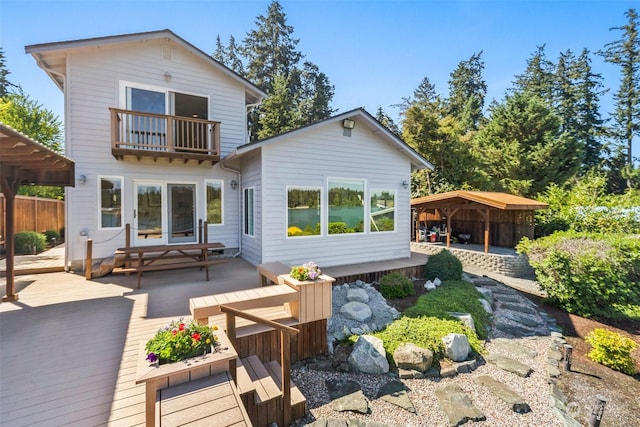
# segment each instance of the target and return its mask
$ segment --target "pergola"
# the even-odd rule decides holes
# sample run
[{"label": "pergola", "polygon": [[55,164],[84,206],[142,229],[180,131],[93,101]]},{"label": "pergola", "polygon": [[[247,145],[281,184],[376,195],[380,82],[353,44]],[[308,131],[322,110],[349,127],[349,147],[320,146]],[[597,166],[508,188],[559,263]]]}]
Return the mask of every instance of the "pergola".
[{"label": "pergola", "polygon": [[14,274],[14,216],[15,196],[20,185],[63,186],[74,186],[75,165],[73,161],[59,154],[6,125],[0,122],[0,188],[5,197],[6,208],[5,212],[6,234],[5,238],[6,260],[6,294],[1,300],[6,301],[18,301],[18,295],[15,291]]},{"label": "pergola", "polygon": [[[426,211],[439,211],[441,219],[446,217],[447,224],[446,245],[450,248],[451,234],[451,221],[454,216],[464,210],[470,210],[472,215],[482,218],[484,225],[483,236],[484,252],[488,254],[490,239],[490,224],[492,216],[496,212],[509,212],[513,213],[524,212],[530,212],[535,210],[548,208],[548,204],[531,199],[513,195],[507,193],[470,191],[457,190],[449,192],[412,199],[411,206],[417,213],[419,218],[426,215]],[[419,235],[419,221],[416,221],[416,239]],[[531,238],[534,224],[531,224]]]}]

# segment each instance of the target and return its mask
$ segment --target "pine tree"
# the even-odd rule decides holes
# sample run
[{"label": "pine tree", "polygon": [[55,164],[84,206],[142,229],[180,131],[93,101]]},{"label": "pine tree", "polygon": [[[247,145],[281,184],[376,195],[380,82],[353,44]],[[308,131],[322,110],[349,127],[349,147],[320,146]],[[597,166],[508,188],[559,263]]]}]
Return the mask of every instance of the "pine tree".
[{"label": "pine tree", "polygon": [[481,60],[482,51],[472,55],[468,60],[460,62],[457,67],[450,75],[449,86],[448,113],[457,119],[460,120],[465,130],[477,130],[483,114],[484,101],[487,91],[487,86],[482,76],[482,71],[484,68],[484,61]]},{"label": "pine tree", "polygon": [[290,90],[290,85],[287,77],[281,74],[274,77],[272,92],[262,103],[258,120],[259,128],[257,136],[258,139],[265,139],[298,127],[300,119],[298,110],[295,108],[295,104],[291,102],[292,94]]},{"label": "pine tree", "polygon": [[385,112],[381,106],[378,106],[375,117],[380,123],[393,133],[398,136],[400,136],[400,130],[398,126],[389,115]]},{"label": "pine tree", "polygon": [[614,94],[615,108],[613,115],[615,121],[614,130],[616,137],[623,149],[616,151],[617,155],[623,157],[611,163],[619,164],[623,161],[626,165],[627,187],[631,188],[632,183],[631,176],[635,174],[634,170],[634,160],[632,156],[632,147],[634,136],[640,135],[640,37],[638,33],[640,24],[638,15],[633,8],[624,13],[628,20],[627,25],[610,29],[622,31],[622,38],[605,45],[605,49],[599,52],[607,62],[618,65],[621,71],[621,80],[619,90]]},{"label": "pine tree", "polygon": [[335,110],[329,107],[335,91],[334,86],[330,84],[328,77],[323,73],[319,69],[316,64],[306,61],[305,62],[302,70],[295,69],[292,73],[291,81],[295,79],[295,85],[293,82],[291,89],[294,93],[294,97],[298,100],[298,108],[300,112],[300,118],[299,127],[317,122],[331,116]]},{"label": "pine tree", "polygon": [[0,98],[7,96],[12,90],[17,86],[10,82],[7,77],[10,73],[6,66],[5,60],[5,56],[2,47],[0,47]]},{"label": "pine tree", "polygon": [[216,48],[213,54],[212,55],[213,58],[219,62],[229,67],[227,56],[226,49],[222,43],[219,35],[217,35],[216,38]]},{"label": "pine tree", "polygon": [[517,75],[512,91],[517,92],[529,92],[545,102],[550,106],[554,105],[555,96],[554,95],[555,82],[554,73],[555,67],[553,63],[546,58],[545,45],[538,47],[527,62],[526,68],[523,74]]}]

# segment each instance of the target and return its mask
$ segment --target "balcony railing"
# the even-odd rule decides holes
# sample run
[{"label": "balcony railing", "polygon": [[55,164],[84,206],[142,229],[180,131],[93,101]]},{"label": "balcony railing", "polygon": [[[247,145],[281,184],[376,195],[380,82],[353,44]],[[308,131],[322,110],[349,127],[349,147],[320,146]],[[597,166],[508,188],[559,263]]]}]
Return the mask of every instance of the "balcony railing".
[{"label": "balcony railing", "polygon": [[204,161],[211,161],[213,165],[220,160],[220,122],[193,118],[140,112],[111,108],[112,155],[121,160],[126,156],[134,156],[140,159],[144,157],[177,159]]}]

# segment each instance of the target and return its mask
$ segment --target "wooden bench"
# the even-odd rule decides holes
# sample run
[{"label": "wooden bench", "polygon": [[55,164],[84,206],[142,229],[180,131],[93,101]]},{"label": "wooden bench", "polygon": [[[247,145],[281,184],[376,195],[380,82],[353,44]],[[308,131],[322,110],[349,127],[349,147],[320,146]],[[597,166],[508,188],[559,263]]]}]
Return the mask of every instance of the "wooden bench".
[{"label": "wooden bench", "polygon": [[120,268],[117,272],[122,273],[137,273],[137,287],[140,288],[141,277],[143,272],[172,270],[197,267],[206,269],[206,280],[209,281],[209,275],[208,266],[217,264],[228,263],[228,260],[214,259],[215,260],[199,261],[192,261],[176,263],[158,264],[153,264],[138,266]]},{"label": "wooden bench", "polygon": [[245,310],[258,309],[267,307],[280,306],[279,315],[285,313],[291,318],[291,313],[288,307],[289,303],[298,301],[298,291],[287,285],[275,285],[261,288],[256,288],[200,297],[191,298],[189,303],[192,316],[199,324],[207,324],[211,316],[221,315],[220,306],[225,305],[241,310]]},{"label": "wooden bench", "polygon": [[256,268],[258,275],[259,280],[262,286],[266,286],[270,284],[277,284],[281,285],[284,284],[284,280],[278,276],[285,274],[291,273],[291,267],[288,266],[279,262],[271,262],[257,265]]}]

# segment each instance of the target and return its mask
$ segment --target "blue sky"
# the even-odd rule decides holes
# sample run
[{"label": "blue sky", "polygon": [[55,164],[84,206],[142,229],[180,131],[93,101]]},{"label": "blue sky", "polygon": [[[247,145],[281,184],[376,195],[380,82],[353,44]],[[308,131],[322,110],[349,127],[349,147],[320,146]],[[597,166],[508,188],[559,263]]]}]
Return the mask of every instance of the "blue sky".
[{"label": "blue sky", "polygon": [[[484,76],[488,86],[487,104],[493,99],[501,100],[517,74],[523,71],[527,60],[539,45],[545,45],[548,58],[555,61],[560,52],[570,49],[579,54],[585,47],[594,53],[609,42],[618,39],[622,33],[609,28],[626,24],[624,12],[633,7],[640,9],[638,0],[537,0],[468,1],[398,0],[281,0],[288,24],[294,27],[294,36],[300,39],[298,49],[326,75],[335,87],[333,106],[341,112],[362,106],[373,115],[380,105],[395,119],[398,111],[391,106],[410,96],[425,76],[436,85],[436,92],[447,95],[449,75],[459,62],[480,51],[485,64]],[[126,1],[76,0],[0,0],[0,44],[4,51],[10,81],[21,85],[26,93],[62,118],[63,114],[63,95],[23,49],[26,45],[154,30],[167,28],[206,52],[214,52],[217,34],[226,44],[231,34],[240,42],[255,25],[255,17],[266,13],[270,0],[202,0],[160,1],[148,0]],[[619,86],[619,70],[593,54],[592,69],[604,77],[604,84],[611,92],[602,99],[603,118],[612,108],[611,95]],[[634,156],[640,156],[640,140],[634,144]]]}]

